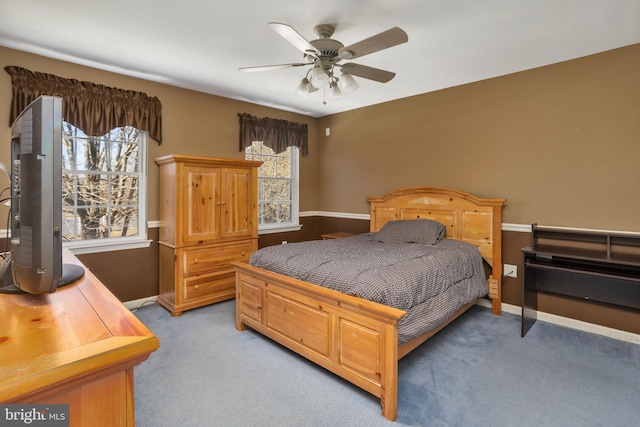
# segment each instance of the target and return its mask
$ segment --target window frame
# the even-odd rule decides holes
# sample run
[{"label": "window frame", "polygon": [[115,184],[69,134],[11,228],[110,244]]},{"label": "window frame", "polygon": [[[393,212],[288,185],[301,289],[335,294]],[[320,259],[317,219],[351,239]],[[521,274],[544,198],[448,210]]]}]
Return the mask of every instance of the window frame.
[{"label": "window frame", "polygon": [[[63,241],[63,247],[70,250],[73,254],[84,254],[133,249],[150,247],[151,242],[148,238],[147,209],[148,201],[148,143],[149,139],[148,132],[144,130],[137,129],[138,133],[138,188],[138,210],[137,214],[138,218],[137,224],[138,234],[134,236],[112,237],[85,240]],[[76,128],[73,124],[65,123],[65,127],[68,124]]]},{"label": "window frame", "polygon": [[[299,147],[289,146],[291,156],[290,160],[291,174],[290,182],[291,186],[291,221],[285,222],[266,224],[261,224],[258,219],[258,234],[267,234],[293,231],[297,231],[301,229],[299,222],[299,164],[300,152]],[[258,211],[261,198],[260,195],[261,188],[260,181],[262,178],[260,174],[260,168],[258,168]],[[261,141],[253,141],[262,143],[264,148],[269,148]],[[245,148],[244,158],[247,159],[247,152]],[[252,160],[260,160],[252,156]],[[264,177],[267,179],[272,177]]]}]

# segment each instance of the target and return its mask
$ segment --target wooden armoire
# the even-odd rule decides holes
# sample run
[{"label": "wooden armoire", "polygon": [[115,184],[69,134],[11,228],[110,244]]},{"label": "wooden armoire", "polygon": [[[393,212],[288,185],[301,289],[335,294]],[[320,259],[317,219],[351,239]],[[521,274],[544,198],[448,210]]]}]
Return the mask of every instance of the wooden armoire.
[{"label": "wooden armoire", "polygon": [[160,219],[159,242],[159,290],[158,303],[168,309],[172,316],[179,316],[186,310],[229,299],[235,298],[235,274],[230,261],[247,261],[257,249],[258,230],[257,209],[258,200],[257,191],[258,168],[262,162],[242,160],[180,155],[175,154],[156,158],[160,171],[159,215]]}]

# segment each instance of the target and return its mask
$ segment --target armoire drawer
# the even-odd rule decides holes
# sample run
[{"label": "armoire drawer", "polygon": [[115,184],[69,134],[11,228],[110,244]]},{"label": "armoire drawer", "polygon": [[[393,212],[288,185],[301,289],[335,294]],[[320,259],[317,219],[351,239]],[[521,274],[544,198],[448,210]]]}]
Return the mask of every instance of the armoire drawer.
[{"label": "armoire drawer", "polygon": [[204,298],[235,294],[235,275],[233,270],[197,276],[184,279],[184,298],[186,302],[193,299],[200,299]]},{"label": "armoire drawer", "polygon": [[248,261],[251,255],[251,242],[243,242],[234,244],[210,246],[202,248],[192,249],[184,249],[183,256],[184,268],[183,273],[185,277],[205,273],[209,273],[220,270],[231,269],[230,262],[235,261]]}]

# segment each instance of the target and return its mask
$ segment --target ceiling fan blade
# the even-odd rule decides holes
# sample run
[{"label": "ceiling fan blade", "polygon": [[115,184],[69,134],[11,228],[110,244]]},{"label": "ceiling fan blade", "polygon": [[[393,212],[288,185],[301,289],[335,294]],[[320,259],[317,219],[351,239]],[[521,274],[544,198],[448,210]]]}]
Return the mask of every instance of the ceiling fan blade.
[{"label": "ceiling fan blade", "polygon": [[270,22],[268,25],[277,33],[288,41],[294,46],[305,54],[309,54],[317,57],[320,53],[314,46],[301,35],[292,27],[286,24],[279,23],[275,22]]},{"label": "ceiling fan blade", "polygon": [[354,63],[347,63],[345,64],[339,65],[343,72],[347,72],[354,76],[356,76],[372,80],[383,83],[387,82],[394,78],[396,74],[395,73],[376,68],[366,66]]},{"label": "ceiling fan blade", "polygon": [[285,64],[269,65],[263,66],[245,67],[239,68],[240,71],[249,72],[255,72],[268,71],[287,68],[298,67],[302,66],[313,65],[312,63],[291,63],[289,64]]},{"label": "ceiling fan blade", "polygon": [[403,30],[398,27],[393,27],[393,28],[373,36],[351,45],[341,48],[338,52],[341,59],[353,59],[407,42],[408,38],[407,34]]}]

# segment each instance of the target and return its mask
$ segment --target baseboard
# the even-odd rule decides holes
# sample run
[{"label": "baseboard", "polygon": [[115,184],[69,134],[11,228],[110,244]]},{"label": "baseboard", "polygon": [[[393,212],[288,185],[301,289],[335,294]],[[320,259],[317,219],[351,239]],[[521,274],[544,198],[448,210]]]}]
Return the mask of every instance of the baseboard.
[{"label": "baseboard", "polygon": [[144,305],[148,305],[152,303],[157,303],[158,296],[154,296],[138,299],[124,302],[125,307],[129,309],[131,311],[135,311],[140,308]]},{"label": "baseboard", "polygon": [[[554,324],[561,326],[592,333],[627,342],[635,344],[640,344],[640,335],[608,327],[556,315],[539,311],[537,313],[537,320]],[[521,316],[521,307],[514,305],[502,303],[502,311]],[[482,298],[477,304],[491,309],[491,302]]]}]

